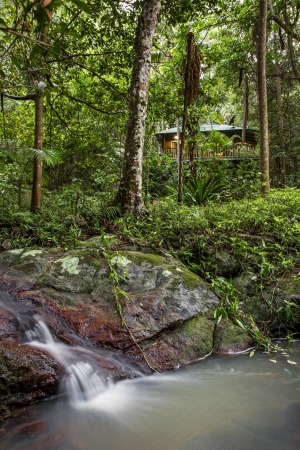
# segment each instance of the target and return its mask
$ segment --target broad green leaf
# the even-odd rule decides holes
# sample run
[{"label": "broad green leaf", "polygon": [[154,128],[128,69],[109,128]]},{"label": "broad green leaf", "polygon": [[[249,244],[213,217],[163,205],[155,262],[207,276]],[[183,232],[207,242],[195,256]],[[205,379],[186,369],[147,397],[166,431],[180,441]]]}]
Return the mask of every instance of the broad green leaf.
[{"label": "broad green leaf", "polygon": [[22,61],[18,58],[12,55],[11,58],[11,60],[13,63],[17,68],[21,68],[22,64]]},{"label": "broad green leaf", "polygon": [[75,31],[71,31],[67,33],[69,35],[67,36],[73,37],[77,39],[81,39],[83,37],[77,32]]}]

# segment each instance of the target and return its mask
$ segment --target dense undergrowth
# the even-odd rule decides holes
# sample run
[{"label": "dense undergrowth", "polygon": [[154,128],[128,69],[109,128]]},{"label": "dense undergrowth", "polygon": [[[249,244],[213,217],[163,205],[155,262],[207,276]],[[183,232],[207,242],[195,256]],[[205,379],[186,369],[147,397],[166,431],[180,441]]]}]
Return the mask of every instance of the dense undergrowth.
[{"label": "dense undergrowth", "polygon": [[171,198],[157,200],[148,206],[149,214],[143,219],[138,220],[131,216],[120,218],[118,208],[107,205],[104,196],[85,196],[84,203],[80,205],[80,197],[73,199],[69,196],[49,195],[45,197],[43,210],[38,216],[28,212],[3,209],[0,213],[0,243],[3,249],[17,248],[35,245],[44,246],[61,246],[67,249],[74,247],[82,240],[95,235],[116,234],[124,241],[164,249],[174,253],[201,275],[207,277],[211,273],[216,273],[216,268],[211,265],[210,256],[214,252],[224,250],[238,258],[242,268],[251,267],[262,276],[266,278],[292,268],[299,258],[300,244],[300,190],[291,188],[280,190],[273,190],[267,198],[258,197],[251,199],[236,200],[224,203],[209,201],[205,207],[180,205]]}]

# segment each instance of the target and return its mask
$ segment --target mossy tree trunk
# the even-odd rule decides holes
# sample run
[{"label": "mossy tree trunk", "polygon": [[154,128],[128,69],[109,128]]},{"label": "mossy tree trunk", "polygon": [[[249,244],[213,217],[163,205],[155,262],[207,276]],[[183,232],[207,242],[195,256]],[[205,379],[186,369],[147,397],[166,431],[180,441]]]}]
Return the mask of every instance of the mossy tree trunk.
[{"label": "mossy tree trunk", "polygon": [[148,97],[149,82],[151,55],[155,30],[161,7],[161,0],[144,0],[141,13],[139,19],[136,33],[135,50],[135,58],[131,81],[129,113],[129,119],[125,147],[123,170],[118,195],[117,193],[116,202],[121,205],[123,212],[132,212],[137,216],[142,215],[145,210],[142,193],[142,174],[144,143]]},{"label": "mossy tree trunk", "polygon": [[260,0],[259,3],[258,39],[257,58],[258,91],[259,115],[260,141],[260,164],[262,187],[261,189],[262,195],[267,195],[270,190],[269,165],[269,141],[268,118],[267,89],[266,66],[267,31],[267,18],[268,4],[267,0]]}]

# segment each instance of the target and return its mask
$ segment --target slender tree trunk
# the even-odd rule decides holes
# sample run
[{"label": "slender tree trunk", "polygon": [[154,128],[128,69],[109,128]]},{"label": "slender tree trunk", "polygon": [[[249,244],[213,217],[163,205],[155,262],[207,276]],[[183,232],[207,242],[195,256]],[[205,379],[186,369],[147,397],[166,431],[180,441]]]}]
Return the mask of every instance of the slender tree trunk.
[{"label": "slender tree trunk", "polygon": [[[42,176],[42,160],[38,152],[34,156],[33,178],[32,185],[31,212],[36,213],[40,210],[41,204],[41,198]],[[43,130],[44,96],[42,92],[38,92],[34,98],[35,106],[35,130],[34,149],[38,150],[42,150],[43,140]]]},{"label": "slender tree trunk", "polygon": [[183,159],[185,148],[186,135],[187,115],[187,105],[185,101],[183,116],[182,129],[180,144],[179,146],[178,165],[178,202],[182,204],[183,198],[183,179],[184,175],[183,164]]},{"label": "slender tree trunk", "polygon": [[276,157],[278,163],[277,165],[278,169],[279,181],[279,186],[284,187],[286,183],[286,179],[285,156],[285,150],[284,127],[284,122],[282,106],[282,74],[278,62],[275,62],[276,80],[276,99],[278,131],[277,135],[279,151],[279,156]]},{"label": "slender tree trunk", "polygon": [[142,214],[145,210],[142,193],[142,173],[144,142],[147,110],[150,68],[151,55],[153,43],[153,39],[159,14],[161,7],[161,0],[144,0],[140,17],[136,33],[135,50],[135,58],[131,81],[129,121],[126,139],[123,170],[119,191],[117,195],[116,202],[120,204],[124,212],[128,211],[132,212],[137,216]]},{"label": "slender tree trunk", "polygon": [[259,117],[260,139],[260,164],[262,187],[261,189],[262,195],[267,195],[270,190],[269,165],[269,143],[268,120],[267,88],[266,69],[266,58],[267,36],[267,11],[268,5],[267,0],[259,0],[259,27],[258,38],[257,61],[258,89]]},{"label": "slender tree trunk", "polygon": [[245,142],[246,140],[246,134],[248,122],[249,108],[249,88],[248,77],[246,73],[244,74],[245,80],[244,85],[244,96],[243,115],[243,122],[242,137],[242,141]]}]

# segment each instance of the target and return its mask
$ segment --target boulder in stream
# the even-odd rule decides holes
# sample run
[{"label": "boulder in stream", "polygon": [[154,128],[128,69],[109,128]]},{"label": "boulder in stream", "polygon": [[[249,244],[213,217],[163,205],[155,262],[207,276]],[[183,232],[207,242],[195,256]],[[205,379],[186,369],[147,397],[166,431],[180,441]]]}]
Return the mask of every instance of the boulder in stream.
[{"label": "boulder in stream", "polygon": [[[31,248],[6,251],[0,254],[0,290],[13,295],[19,306],[40,315],[58,340],[67,344],[87,346],[91,349],[104,349],[125,355],[145,372],[150,370],[165,371],[190,363],[204,357],[213,350],[215,321],[212,314],[219,302],[217,297],[199,277],[188,270],[184,265],[169,254],[158,253],[148,248],[125,247],[114,249],[104,248],[100,238],[93,238],[74,250]],[[13,310],[9,308],[9,298],[0,306],[0,322],[4,324],[0,334],[5,380],[2,375],[2,396],[5,406],[4,416],[17,405],[42,398],[54,392],[61,370],[53,358],[40,350],[19,345],[20,332]],[[99,357],[100,364],[113,374],[113,380],[131,376],[112,363],[101,362]],[[36,376],[29,371],[25,382],[22,377],[26,363],[31,367],[38,367]],[[42,379],[46,369],[48,381]]]}]

